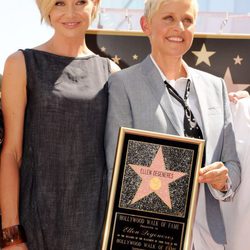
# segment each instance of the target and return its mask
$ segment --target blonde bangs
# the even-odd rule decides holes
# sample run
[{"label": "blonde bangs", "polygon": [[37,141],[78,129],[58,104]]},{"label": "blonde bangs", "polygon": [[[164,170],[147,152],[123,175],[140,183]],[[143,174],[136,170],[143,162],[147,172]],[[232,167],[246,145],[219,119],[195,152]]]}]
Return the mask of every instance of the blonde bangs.
[{"label": "blonde bangs", "polygon": [[[50,25],[50,22],[49,15],[52,9],[56,2],[56,0],[36,0],[37,5],[39,9],[41,16],[41,23],[44,20],[46,23]],[[92,15],[92,21],[96,18],[99,8],[100,4],[100,1],[98,0],[90,0],[93,1],[95,5],[95,9]]]},{"label": "blonde bangs", "polygon": [[41,23],[44,20],[46,23],[50,25],[50,22],[49,15],[52,9],[56,2],[56,0],[36,0],[37,5],[39,9],[41,16]]},{"label": "blonde bangs", "polygon": [[92,17],[92,21],[97,17],[100,5],[100,2],[102,1],[98,0],[92,0],[95,6],[95,9],[93,13],[91,19]]},{"label": "blonde bangs", "polygon": [[[144,3],[144,14],[149,20],[150,21],[155,13],[160,9],[161,5],[165,3],[178,1],[180,0],[145,0]],[[191,0],[192,3],[194,7],[195,13],[195,17],[197,16],[198,10],[198,4],[197,0]]]},{"label": "blonde bangs", "polygon": [[150,20],[151,20],[153,15],[154,15],[154,13],[158,11],[162,3],[167,2],[169,1],[165,0],[158,0],[160,1],[154,0],[145,0],[144,15]]}]

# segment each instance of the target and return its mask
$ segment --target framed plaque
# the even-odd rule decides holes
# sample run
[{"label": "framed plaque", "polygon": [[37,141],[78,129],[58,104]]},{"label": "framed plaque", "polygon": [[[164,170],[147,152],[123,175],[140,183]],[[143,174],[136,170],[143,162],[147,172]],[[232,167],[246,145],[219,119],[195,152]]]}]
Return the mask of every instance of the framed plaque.
[{"label": "framed plaque", "polygon": [[170,135],[134,129],[120,128],[113,174],[102,242],[101,250],[149,250],[153,249],[168,250],[186,250],[190,249],[191,239],[191,231],[194,219],[198,193],[198,175],[202,160],[204,145],[204,140],[190,138]]}]

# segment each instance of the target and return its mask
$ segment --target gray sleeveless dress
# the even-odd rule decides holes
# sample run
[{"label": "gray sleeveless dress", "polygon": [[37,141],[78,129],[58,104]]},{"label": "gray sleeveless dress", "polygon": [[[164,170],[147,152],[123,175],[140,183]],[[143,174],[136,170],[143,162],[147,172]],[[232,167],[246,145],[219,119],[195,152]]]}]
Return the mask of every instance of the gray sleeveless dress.
[{"label": "gray sleeveless dress", "polygon": [[25,229],[27,236],[27,242],[29,250],[94,250],[99,249],[107,192],[107,181],[103,137],[106,118],[107,100],[107,89],[105,84],[110,73],[109,60],[95,55],[81,58],[75,58],[60,56],[45,52],[28,49],[23,51],[25,58],[27,73],[27,103],[24,130],[23,156],[21,170],[20,195],[20,220]]}]

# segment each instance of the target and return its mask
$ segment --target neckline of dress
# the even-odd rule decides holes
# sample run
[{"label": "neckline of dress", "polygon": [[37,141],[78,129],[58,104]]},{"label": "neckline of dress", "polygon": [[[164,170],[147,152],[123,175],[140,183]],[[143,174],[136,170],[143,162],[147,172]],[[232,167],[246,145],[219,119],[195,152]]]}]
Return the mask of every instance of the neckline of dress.
[{"label": "neckline of dress", "polygon": [[84,59],[86,59],[97,56],[99,55],[92,53],[94,54],[88,54],[84,56],[79,56],[75,57],[71,56],[67,56],[55,54],[54,53],[42,50],[34,49],[29,49],[27,50],[33,51],[35,52],[49,55],[62,58],[67,58],[72,60],[73,59],[80,59],[78,60]]}]

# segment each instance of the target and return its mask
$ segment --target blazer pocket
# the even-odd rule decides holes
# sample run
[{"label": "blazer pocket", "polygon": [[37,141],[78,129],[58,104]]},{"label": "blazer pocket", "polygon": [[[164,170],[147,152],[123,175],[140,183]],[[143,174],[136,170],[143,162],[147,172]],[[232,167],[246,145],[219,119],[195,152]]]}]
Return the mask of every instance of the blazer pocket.
[{"label": "blazer pocket", "polygon": [[208,115],[212,116],[217,115],[222,115],[222,108],[218,106],[219,107],[215,106],[213,107],[209,107],[208,110]]}]

